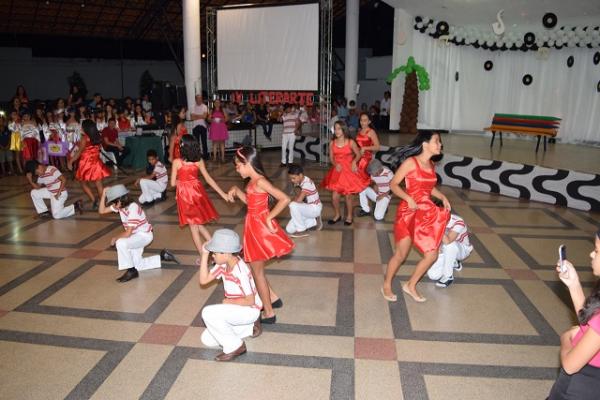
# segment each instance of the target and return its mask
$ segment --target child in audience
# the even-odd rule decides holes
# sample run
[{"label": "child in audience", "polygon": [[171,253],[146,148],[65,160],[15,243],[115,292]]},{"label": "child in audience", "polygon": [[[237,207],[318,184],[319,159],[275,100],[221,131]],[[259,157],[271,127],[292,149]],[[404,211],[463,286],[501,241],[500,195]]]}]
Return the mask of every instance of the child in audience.
[{"label": "child in audience", "polygon": [[[215,304],[204,307],[202,315],[206,328],[201,336],[201,340],[204,345],[211,347],[221,346],[223,351],[215,357],[215,361],[230,361],[246,352],[246,347],[243,339],[247,337],[258,337],[262,331],[259,318],[262,303],[249,267],[238,254],[242,249],[238,234],[230,229],[219,229],[214,232],[212,239],[203,246],[199,272],[199,283],[204,286],[217,279],[222,279],[225,297],[221,304]],[[209,255],[212,255],[215,265],[209,270]]]},{"label": "child in audience", "polygon": [[388,168],[383,166],[379,160],[373,158],[367,167],[367,171],[374,185],[368,187],[358,195],[361,210],[357,213],[359,217],[364,217],[371,214],[371,207],[369,201],[375,202],[375,210],[372,214],[376,221],[380,221],[384,218],[391,200],[390,191],[390,183],[395,174]]},{"label": "child in audience", "polygon": [[13,154],[10,149],[11,133],[8,127],[7,121],[4,116],[0,116],[0,166],[2,175],[6,175],[6,174],[10,175],[14,174],[12,162],[13,158]]},{"label": "child in audience", "polygon": [[[283,303],[274,292],[265,276],[265,262],[273,258],[285,256],[293,251],[294,244],[274,219],[287,207],[290,201],[288,196],[271,184],[266,175],[256,149],[249,146],[245,146],[237,150],[235,158],[236,171],[248,182],[244,191],[234,185],[229,191],[230,199],[238,198],[247,205],[247,213],[245,218],[243,239],[244,255],[244,260],[250,263],[260,297],[264,306],[261,322],[271,324],[276,323],[276,318],[273,308],[280,308]],[[277,202],[273,208],[269,208],[269,199],[271,195]]]},{"label": "child in audience", "polygon": [[152,167],[152,171],[150,174],[136,180],[135,186],[141,188],[142,193],[139,198],[139,201],[142,206],[149,206],[155,203],[155,201],[162,201],[166,200],[166,193],[168,181],[167,168],[159,161],[157,153],[154,149],[147,150],[147,158],[148,164]]},{"label": "child in audience", "polygon": [[22,113],[21,130],[22,152],[22,158],[24,163],[30,160],[38,160],[38,154],[40,147],[40,136],[39,129],[35,121],[31,117],[30,112],[26,110]]},{"label": "child in audience", "polygon": [[[454,280],[453,275],[454,270],[460,271],[462,268],[462,261],[469,257],[474,247],[470,243],[469,238],[468,229],[463,219],[454,213],[451,213],[449,222],[446,226],[446,230],[442,240],[438,257],[437,259],[427,272],[428,276],[431,280],[437,281],[435,285],[442,288],[446,288],[452,284]],[[434,202],[438,207],[443,206],[441,202],[436,199]]]},{"label": "child in audience", "polygon": [[[28,160],[25,166],[27,180],[33,188],[30,193],[34,206],[39,217],[51,217],[57,219],[67,218],[77,213],[82,214],[82,204],[81,200],[77,200],[74,204],[65,207],[64,204],[68,197],[66,186],[66,179],[55,166],[48,166],[41,164],[36,160]],[[44,200],[50,198],[51,210],[50,214]],[[34,182],[34,176],[38,179]]]},{"label": "child in audience", "polygon": [[126,271],[116,281],[123,283],[139,277],[138,271],[161,268],[161,255],[155,255],[148,257],[142,257],[144,249],[153,241],[153,230],[142,208],[136,203],[130,199],[128,190],[122,183],[103,189],[98,212],[101,214],[118,213],[124,228],[124,232],[112,238],[110,245],[116,247],[118,260],[118,269]]},{"label": "child in audience", "polygon": [[13,157],[16,163],[19,174],[23,174],[23,165],[21,151],[22,151],[21,130],[21,124],[19,115],[17,111],[12,111],[10,115],[11,120],[8,125],[8,128],[11,136],[10,143],[10,149],[13,153]]},{"label": "child in audience", "polygon": [[290,202],[289,206],[291,218],[286,227],[286,231],[292,237],[301,237],[308,236],[305,232],[306,230],[314,227],[318,230],[322,229],[322,223],[321,216],[322,206],[317,189],[313,181],[309,177],[304,175],[304,171],[301,165],[291,164],[288,167],[288,175],[292,183],[301,189],[293,201]]},{"label": "child in audience", "polygon": [[225,200],[229,202],[229,197],[219,186],[209,174],[202,158],[202,151],[200,145],[192,135],[182,135],[181,142],[180,158],[176,158],[173,162],[171,174],[171,186],[176,187],[176,199],[180,226],[189,225],[193,241],[199,254],[202,253],[203,241],[211,240],[211,236],[204,224],[217,220],[219,216],[198,176],[199,172],[208,184]]},{"label": "child in audience", "polygon": [[[299,125],[300,125],[298,112],[293,110],[292,106],[289,104],[285,104],[284,112],[280,119],[283,124],[282,142],[281,149],[281,167],[285,167],[289,162],[289,164],[293,163],[294,153],[294,145]],[[287,153],[287,162],[286,159],[286,151]]]}]

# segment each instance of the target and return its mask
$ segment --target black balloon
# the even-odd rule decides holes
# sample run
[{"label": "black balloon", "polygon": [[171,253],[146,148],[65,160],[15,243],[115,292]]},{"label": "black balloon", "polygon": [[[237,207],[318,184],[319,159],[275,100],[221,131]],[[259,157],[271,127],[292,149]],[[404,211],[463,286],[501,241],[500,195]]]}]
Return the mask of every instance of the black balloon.
[{"label": "black balloon", "polygon": [[417,22],[422,22],[423,20],[424,19],[420,16],[416,16],[415,19],[416,22],[419,23]]},{"label": "black balloon", "polygon": [[597,90],[600,94],[600,81],[599,80],[597,86]]},{"label": "black balloon", "polygon": [[493,67],[493,62],[491,60],[487,60],[484,64],[484,68],[486,71],[490,71]]},{"label": "black balloon", "polygon": [[535,43],[535,38],[536,40],[535,34],[531,32],[527,32],[524,36],[524,43],[528,45],[531,45]]},{"label": "black balloon", "polygon": [[524,85],[529,86],[532,82],[533,79],[531,75],[527,74],[523,76],[522,81]]},{"label": "black balloon", "polygon": [[598,65],[600,62],[600,52],[596,52],[593,57],[593,61],[594,65]]},{"label": "black balloon", "polygon": [[546,13],[543,17],[542,22],[544,27],[550,29],[555,27],[557,23],[557,18],[556,14],[552,13]]},{"label": "black balloon", "polygon": [[455,74],[455,81],[458,81],[459,79],[459,74],[458,70]]},{"label": "black balloon", "polygon": [[574,58],[572,55],[568,57],[567,61],[567,65],[570,69],[573,66],[574,62]]}]

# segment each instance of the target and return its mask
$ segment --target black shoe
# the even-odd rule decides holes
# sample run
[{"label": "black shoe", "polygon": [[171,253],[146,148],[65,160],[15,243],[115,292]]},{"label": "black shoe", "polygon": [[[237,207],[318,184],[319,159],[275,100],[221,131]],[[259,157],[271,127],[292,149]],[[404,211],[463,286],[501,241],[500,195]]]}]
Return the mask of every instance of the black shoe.
[{"label": "black shoe", "polygon": [[122,276],[117,279],[118,282],[123,283],[139,277],[139,274],[136,268],[130,268],[126,270],[126,271]]},{"label": "black shoe", "polygon": [[72,205],[74,205],[74,209],[76,214],[82,215],[83,213],[83,204],[82,200],[78,200]]},{"label": "black shoe", "polygon": [[276,322],[276,317],[274,314],[274,316],[267,318],[260,318],[260,322],[263,324],[275,324]]},{"label": "black shoe", "polygon": [[271,303],[272,308],[281,308],[283,305],[283,303],[281,299],[279,299]]},{"label": "black shoe", "polygon": [[142,208],[149,208],[155,204],[155,201],[154,200],[152,201],[141,203]]},{"label": "black shoe", "polygon": [[287,165],[286,163],[281,163],[280,166],[280,168],[284,168],[288,166]]},{"label": "black shoe", "polygon": [[357,214],[358,217],[361,217],[370,216],[371,213],[369,212],[367,212],[361,209]]},{"label": "black shoe", "polygon": [[332,219],[328,220],[328,224],[331,225],[333,225],[337,223],[341,220],[341,217],[336,218],[338,219]]},{"label": "black shoe", "polygon": [[345,220],[344,223],[345,226],[349,226],[352,225],[353,221],[351,221]]},{"label": "black shoe", "polygon": [[167,249],[163,249],[160,254],[160,257],[162,261],[169,262],[174,262],[178,264],[180,264],[180,263],[177,259],[173,253],[172,253]]},{"label": "black shoe", "polygon": [[94,211],[98,211],[99,207],[99,203],[98,200],[96,200],[93,202],[92,209]]},{"label": "black shoe", "polygon": [[167,199],[167,192],[166,190],[161,193],[160,201],[166,201]]},{"label": "black shoe", "polygon": [[51,212],[47,211],[39,214],[38,213],[38,218],[52,218]]}]

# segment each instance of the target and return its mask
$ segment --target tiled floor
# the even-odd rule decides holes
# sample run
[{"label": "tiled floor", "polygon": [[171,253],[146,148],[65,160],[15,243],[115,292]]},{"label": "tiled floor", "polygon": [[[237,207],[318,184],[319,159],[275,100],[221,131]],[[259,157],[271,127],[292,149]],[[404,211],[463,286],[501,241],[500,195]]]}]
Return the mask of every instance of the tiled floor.
[{"label": "tiled floor", "polygon": [[[108,246],[110,237],[122,228],[116,216],[102,217],[93,213],[62,221],[35,220],[24,178],[1,178],[0,184],[0,397],[8,399],[191,399],[195,398],[218,399],[241,397],[252,399],[529,399],[546,397],[557,372],[559,334],[574,323],[568,295],[553,273],[557,244],[565,243],[585,282],[591,282],[588,256],[599,215],[445,187],[441,188],[470,226],[475,250],[449,289],[438,289],[425,278],[420,287],[429,302],[417,304],[401,295],[400,284],[410,273],[419,257],[414,252],[400,271],[394,287],[400,301],[390,304],[383,300],[379,291],[383,268],[392,253],[392,232],[396,201],[382,223],[361,217],[351,228],[337,225],[297,240],[294,255],[269,264],[268,277],[285,302],[275,326],[265,326],[264,335],[246,342],[249,352],[234,363],[222,364],[211,361],[217,350],[204,348],[198,339],[204,327],[200,315],[203,305],[218,302],[223,293],[220,285],[201,290],[197,283],[194,248],[187,230],[179,230],[174,195],[147,212],[155,228],[155,240],[147,251],[155,253],[166,246],[178,254],[184,265],[164,264],[163,269],[141,273],[141,278],[122,285],[116,282],[116,252]],[[229,206],[211,194],[222,218],[209,229],[225,226],[241,231],[245,209],[239,205]],[[241,183],[231,165],[209,165],[210,172],[224,188]],[[278,169],[277,153],[266,153],[267,168],[274,183],[289,190],[283,170]],[[307,174],[318,181],[324,174],[324,168],[310,164]],[[331,215],[330,196],[322,191],[325,218]],[[110,182],[133,183],[135,175],[110,178]],[[69,183],[71,200],[82,195],[77,186]]]}]

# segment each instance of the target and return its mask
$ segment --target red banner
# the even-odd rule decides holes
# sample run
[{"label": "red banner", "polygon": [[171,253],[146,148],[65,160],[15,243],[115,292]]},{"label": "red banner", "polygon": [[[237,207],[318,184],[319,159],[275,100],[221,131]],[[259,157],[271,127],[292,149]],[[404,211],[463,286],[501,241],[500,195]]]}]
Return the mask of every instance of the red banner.
[{"label": "red banner", "polygon": [[305,91],[307,92],[283,91],[234,91],[230,92],[219,92],[231,101],[238,103],[261,104],[265,103],[274,104],[294,104],[310,106],[314,105],[314,100],[315,92]]}]

